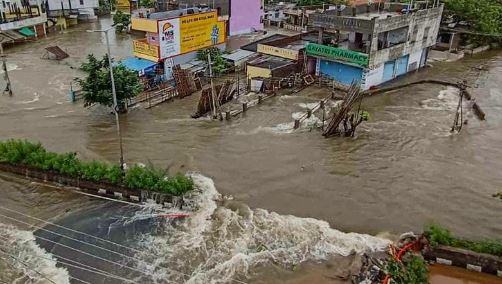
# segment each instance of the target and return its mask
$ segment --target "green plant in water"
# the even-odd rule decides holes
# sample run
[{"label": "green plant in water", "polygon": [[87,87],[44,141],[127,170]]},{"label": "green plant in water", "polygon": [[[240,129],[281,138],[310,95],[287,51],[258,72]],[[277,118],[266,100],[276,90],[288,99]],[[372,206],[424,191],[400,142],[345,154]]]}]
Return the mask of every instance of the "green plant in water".
[{"label": "green plant in water", "polygon": [[391,283],[400,284],[428,284],[428,273],[427,264],[423,258],[419,256],[408,253],[403,257],[402,262],[397,261],[393,259],[387,263],[386,269],[388,274],[392,279]]}]

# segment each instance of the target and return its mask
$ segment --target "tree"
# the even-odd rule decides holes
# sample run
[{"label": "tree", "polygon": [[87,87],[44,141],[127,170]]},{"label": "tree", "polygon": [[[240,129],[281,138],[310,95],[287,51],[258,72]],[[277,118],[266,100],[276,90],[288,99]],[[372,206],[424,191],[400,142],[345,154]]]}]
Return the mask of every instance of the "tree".
[{"label": "tree", "polygon": [[155,1],[153,0],[141,0],[140,2],[140,6],[144,8],[154,8],[155,6]]},{"label": "tree", "polygon": [[130,15],[125,14],[121,11],[119,9],[113,16],[113,25],[117,26],[116,27],[116,32],[120,32],[119,33],[125,30],[127,30],[127,28],[130,23]]},{"label": "tree", "polygon": [[[84,79],[78,78],[76,80],[81,87],[84,100],[84,106],[87,107],[91,106],[97,103],[103,105],[110,107],[113,106],[113,100],[110,73],[107,54],[99,61],[93,54],[89,54],[86,59],[89,60],[81,65],[81,70],[85,72],[88,76]],[[113,66],[115,86],[119,111],[124,111],[126,102],[124,100],[134,97],[143,91],[143,87],[136,72],[128,69],[122,65]]]},{"label": "tree", "polygon": [[[447,14],[451,16],[458,21],[466,21],[473,27],[474,31],[485,34],[502,34],[502,2],[495,0],[446,0],[445,3]],[[481,41],[485,41],[488,39],[480,36],[473,38],[476,40]]]}]

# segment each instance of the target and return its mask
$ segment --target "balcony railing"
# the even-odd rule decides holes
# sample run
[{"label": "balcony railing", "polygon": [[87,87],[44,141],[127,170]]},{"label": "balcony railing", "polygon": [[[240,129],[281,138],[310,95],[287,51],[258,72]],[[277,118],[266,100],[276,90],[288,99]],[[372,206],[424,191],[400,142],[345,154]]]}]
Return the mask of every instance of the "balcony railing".
[{"label": "balcony railing", "polygon": [[146,59],[152,61],[158,61],[160,57],[160,51],[159,46],[153,45],[148,43],[146,39],[142,39],[140,40],[134,40],[133,43],[133,51],[135,56],[141,58]]}]

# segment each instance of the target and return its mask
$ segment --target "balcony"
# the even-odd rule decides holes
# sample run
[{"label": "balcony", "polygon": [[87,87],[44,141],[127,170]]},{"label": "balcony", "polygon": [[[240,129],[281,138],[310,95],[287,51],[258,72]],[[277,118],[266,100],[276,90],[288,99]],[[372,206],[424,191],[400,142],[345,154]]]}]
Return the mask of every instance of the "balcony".
[{"label": "balcony", "polygon": [[9,22],[4,23],[0,24],[0,30],[2,31],[20,29],[24,27],[30,27],[41,24],[47,22],[47,17],[45,13],[40,14],[42,15],[36,16],[30,16],[24,15],[20,18],[14,18],[10,19],[9,17]]},{"label": "balcony", "polygon": [[133,50],[134,56],[156,62],[160,59],[160,51],[159,46],[153,45],[148,43],[146,39],[143,39],[139,40],[134,40],[133,43]]},{"label": "balcony", "polygon": [[158,33],[158,25],[157,20],[144,18],[133,17],[131,20],[131,28],[134,30],[147,32],[154,33]]}]

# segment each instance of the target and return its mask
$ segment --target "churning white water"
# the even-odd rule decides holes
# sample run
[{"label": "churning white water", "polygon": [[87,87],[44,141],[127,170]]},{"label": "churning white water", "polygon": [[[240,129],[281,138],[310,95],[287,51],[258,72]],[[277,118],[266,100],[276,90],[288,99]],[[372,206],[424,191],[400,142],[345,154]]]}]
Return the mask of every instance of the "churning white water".
[{"label": "churning white water", "polygon": [[20,230],[13,226],[0,223],[0,267],[8,265],[9,269],[3,269],[0,278],[13,283],[34,283],[41,284],[50,283],[47,279],[59,284],[70,284],[68,271],[64,268],[56,267],[56,261],[51,254],[39,247],[35,241],[35,237],[32,232],[28,231]]},{"label": "churning white water", "polygon": [[218,193],[211,179],[198,174],[192,174],[193,178],[198,190],[191,198],[189,206],[192,210],[191,217],[175,226],[166,223],[163,233],[145,237],[141,245],[144,252],[141,256],[148,265],[142,264],[149,271],[154,271],[155,283],[180,282],[195,283],[229,283],[236,279],[243,280],[253,272],[253,268],[274,264],[287,268],[309,260],[322,260],[334,255],[348,255],[352,252],[358,253],[379,251],[388,247],[389,241],[368,235],[341,232],[330,227],[327,222],[314,219],[286,216],[260,209],[251,209],[243,204],[227,200]]}]

